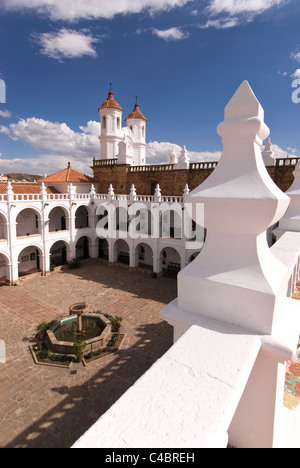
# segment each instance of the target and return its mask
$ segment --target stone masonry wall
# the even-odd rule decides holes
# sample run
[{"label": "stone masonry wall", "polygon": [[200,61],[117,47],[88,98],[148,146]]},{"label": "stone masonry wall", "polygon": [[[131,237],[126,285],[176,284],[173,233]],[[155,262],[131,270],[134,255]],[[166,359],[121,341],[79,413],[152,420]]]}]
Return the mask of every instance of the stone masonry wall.
[{"label": "stone masonry wall", "polygon": [[[148,195],[153,194],[153,188],[157,184],[159,184],[163,195],[173,195],[182,196],[185,185],[188,184],[190,190],[194,190],[198,186],[213,172],[214,168],[194,168],[186,170],[175,170],[171,167],[161,166],[162,170],[158,170],[159,166],[144,166],[145,170],[138,168],[132,168],[128,165],[120,165],[114,164],[108,165],[97,165],[94,163],[93,169],[95,181],[96,189],[99,193],[107,193],[110,184],[112,184],[115,192],[119,194],[129,194],[131,185],[134,184],[138,194],[143,195]],[[295,169],[295,164],[290,165],[267,167],[268,172],[273,180],[279,187],[284,192],[288,190],[292,184],[294,179],[293,173]]]}]

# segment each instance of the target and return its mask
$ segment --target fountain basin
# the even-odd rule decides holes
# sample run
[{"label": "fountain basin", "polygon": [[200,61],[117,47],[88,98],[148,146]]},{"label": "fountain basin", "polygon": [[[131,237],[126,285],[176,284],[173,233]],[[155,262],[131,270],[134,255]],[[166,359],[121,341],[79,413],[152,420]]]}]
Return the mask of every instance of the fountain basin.
[{"label": "fountain basin", "polygon": [[105,347],[111,336],[111,323],[103,314],[81,314],[82,324],[82,333],[79,337],[77,333],[77,315],[66,317],[55,323],[47,332],[47,337],[51,350],[56,353],[67,354],[74,354],[74,350],[73,343],[79,339],[85,342],[87,346],[84,351],[85,354],[92,351]]}]

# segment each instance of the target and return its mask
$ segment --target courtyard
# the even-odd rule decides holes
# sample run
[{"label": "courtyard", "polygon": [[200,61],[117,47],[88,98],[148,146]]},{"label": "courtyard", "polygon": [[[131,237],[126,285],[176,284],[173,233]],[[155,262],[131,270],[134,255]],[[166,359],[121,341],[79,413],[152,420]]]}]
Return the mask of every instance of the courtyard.
[{"label": "courtyard", "polygon": [[[66,267],[58,269],[45,277],[36,274],[23,278],[17,287],[0,287],[0,304],[1,312],[0,337],[6,342],[6,364],[0,364],[0,448],[68,448],[172,345],[173,330],[159,315],[161,308],[175,298],[177,294],[176,280],[172,278],[153,278],[148,271],[131,271],[127,266],[117,265],[110,265],[100,260],[89,260],[82,263],[80,269],[70,270]],[[103,358],[85,367],[82,363],[73,363],[70,368],[49,367],[35,364],[29,348],[34,341],[37,326],[42,322],[68,315],[69,306],[80,301],[86,301],[90,311],[99,310],[104,313],[122,316],[125,338],[121,348],[117,353]]]},{"label": "courtyard", "polygon": [[[22,278],[17,287],[0,287],[0,307],[1,311],[0,336],[6,343],[6,364],[0,364],[0,448],[68,448],[172,345],[173,329],[159,316],[161,308],[177,296],[177,283],[175,279],[165,277],[153,278],[150,271],[132,270],[121,264],[108,265],[104,260],[96,259],[83,261],[79,269],[71,270],[66,267],[60,267],[45,277],[41,277],[38,273]],[[36,328],[40,323],[68,315],[69,305],[85,300],[89,307],[89,311],[99,311],[112,315],[122,316],[125,336],[121,349],[116,353],[96,361],[86,367],[81,363],[73,363],[70,368],[49,367],[35,364],[28,346],[35,341]],[[288,363],[284,405],[293,410],[300,403],[300,362]],[[294,297],[299,299],[299,287]]]}]

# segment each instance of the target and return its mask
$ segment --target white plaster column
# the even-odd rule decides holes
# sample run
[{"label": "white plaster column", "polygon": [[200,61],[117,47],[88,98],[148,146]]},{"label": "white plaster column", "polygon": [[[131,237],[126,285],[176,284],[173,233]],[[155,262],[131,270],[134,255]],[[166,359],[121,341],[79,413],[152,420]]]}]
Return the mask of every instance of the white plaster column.
[{"label": "white plaster column", "polygon": [[9,278],[8,280],[10,284],[17,282],[19,277],[18,268],[18,256],[16,251],[17,229],[14,200],[14,194],[12,186],[10,182],[8,182],[6,191],[7,203],[8,230],[8,243],[10,256],[9,273]]},{"label": "white plaster column", "polygon": [[50,270],[50,254],[47,254],[47,241],[49,237],[49,222],[47,212],[48,214],[47,205],[47,191],[44,183],[42,183],[41,188],[41,200],[42,206],[41,211],[42,215],[41,220],[41,231],[43,246],[44,254],[44,258],[41,263],[40,268],[42,271],[42,275],[45,276]]}]

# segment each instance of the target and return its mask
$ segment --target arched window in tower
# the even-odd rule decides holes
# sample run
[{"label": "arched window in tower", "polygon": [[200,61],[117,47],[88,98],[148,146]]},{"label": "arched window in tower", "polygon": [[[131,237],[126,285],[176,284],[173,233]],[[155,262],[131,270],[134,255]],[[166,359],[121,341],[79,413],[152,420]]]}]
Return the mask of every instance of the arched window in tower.
[{"label": "arched window in tower", "polygon": [[120,129],[120,119],[118,116],[117,121],[117,129]]},{"label": "arched window in tower", "polygon": [[102,128],[105,129],[106,129],[106,118],[107,117],[103,116],[102,121]]},{"label": "arched window in tower", "polygon": [[142,126],[142,137],[146,136],[145,135],[145,128],[146,127]]}]

